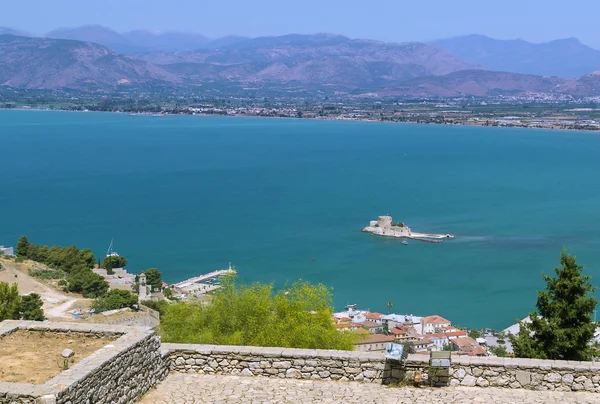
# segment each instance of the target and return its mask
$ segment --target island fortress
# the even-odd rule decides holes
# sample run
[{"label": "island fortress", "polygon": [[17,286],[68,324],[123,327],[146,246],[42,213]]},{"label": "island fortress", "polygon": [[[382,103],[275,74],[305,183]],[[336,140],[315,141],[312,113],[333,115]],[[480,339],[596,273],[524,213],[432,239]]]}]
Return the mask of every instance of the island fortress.
[{"label": "island fortress", "polygon": [[431,242],[443,242],[444,239],[450,239],[455,237],[450,234],[429,234],[412,232],[412,230],[402,222],[394,223],[391,216],[379,216],[378,221],[370,221],[369,226],[365,227],[362,231],[381,236],[400,238],[412,239]]}]

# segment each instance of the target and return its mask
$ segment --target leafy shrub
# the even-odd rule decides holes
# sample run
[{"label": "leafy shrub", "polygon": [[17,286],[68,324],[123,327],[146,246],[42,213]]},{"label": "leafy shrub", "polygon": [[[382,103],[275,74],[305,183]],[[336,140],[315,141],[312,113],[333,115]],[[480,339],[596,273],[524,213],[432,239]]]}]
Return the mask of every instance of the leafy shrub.
[{"label": "leafy shrub", "polygon": [[154,310],[158,312],[162,316],[165,312],[166,308],[169,304],[169,303],[163,300],[156,301],[152,300],[148,300],[140,302],[142,305]]},{"label": "leafy shrub", "polygon": [[110,291],[103,296],[95,300],[92,305],[92,308],[97,312],[119,309],[127,307],[132,307],[137,304],[137,296],[126,290],[120,290],[116,289]]},{"label": "leafy shrub", "polygon": [[167,305],[163,317],[161,315],[160,334],[164,342],[178,342],[212,344],[268,346],[322,349],[337,349],[352,350],[357,337],[354,333],[337,331],[332,321],[332,299],[331,290],[323,285],[313,285],[307,282],[299,281],[276,292],[272,284],[254,283],[250,285],[238,284],[235,277],[228,277],[208,305],[190,302],[180,302]]},{"label": "leafy shrub", "polygon": [[29,273],[30,276],[42,279],[62,279],[66,277],[66,273],[64,271],[60,270],[51,270],[53,269],[47,270],[31,269],[30,268]]}]

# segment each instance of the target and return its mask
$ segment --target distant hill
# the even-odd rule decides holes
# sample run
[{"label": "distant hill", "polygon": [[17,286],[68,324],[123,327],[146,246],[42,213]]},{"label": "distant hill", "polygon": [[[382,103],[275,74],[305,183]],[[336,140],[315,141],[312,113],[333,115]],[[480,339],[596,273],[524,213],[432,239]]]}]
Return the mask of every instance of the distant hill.
[{"label": "distant hill", "polygon": [[78,40],[100,44],[124,54],[131,54],[155,51],[171,52],[202,49],[213,49],[223,47],[242,42],[249,38],[238,36],[230,36],[214,39],[210,39],[202,34],[179,32],[164,32],[158,33],[145,30],[136,30],[125,33],[119,33],[109,28],[98,25],[89,25],[73,28],[63,28],[52,31],[45,35],[50,38]]},{"label": "distant hill", "polygon": [[173,32],[157,33],[141,30],[136,30],[121,35],[138,49],[143,49],[147,51],[180,51],[197,49],[202,48],[207,46],[211,40],[205,36],[200,34],[184,33]]},{"label": "distant hill", "polygon": [[10,28],[11,27],[0,27],[0,35],[7,35],[26,36],[31,36],[30,34],[23,31],[18,30]]},{"label": "distant hill", "polygon": [[63,28],[52,31],[46,34],[47,38],[76,40],[80,41],[96,43],[107,47],[119,53],[131,53],[147,51],[147,49],[134,44],[121,34],[109,28],[98,25],[88,25],[74,28]]},{"label": "distant hill", "polygon": [[584,45],[575,38],[563,39],[537,44],[524,41],[519,39],[513,40],[499,40],[480,35],[470,35],[434,41],[431,44],[442,48],[453,55],[468,62],[485,66],[493,70],[545,76],[555,76],[569,78],[579,77],[600,69],[600,51]]},{"label": "distant hill", "polygon": [[584,76],[580,78],[569,83],[566,90],[568,93],[578,97],[595,97],[600,96],[600,70]]},{"label": "distant hill", "polygon": [[[579,97],[600,96],[600,70],[574,79],[486,70],[474,64],[460,60],[439,47],[417,43],[389,43],[348,38],[340,35],[317,34],[313,35],[289,35],[251,39],[236,37],[224,39],[216,48],[168,52],[158,51],[126,56],[99,44],[74,40],[0,35],[0,85],[34,89],[52,89],[67,88],[83,90],[114,89],[123,86],[195,87],[226,94],[230,91],[242,91],[247,87],[290,94],[333,92],[353,94],[376,93],[383,96],[437,97],[512,95],[535,93],[569,94]],[[184,47],[204,42],[207,47],[211,41],[202,36],[184,34],[156,35],[138,31],[121,40],[125,36],[99,27],[86,32],[98,34],[96,39],[136,47],[141,43],[162,46],[160,41],[180,41]]]},{"label": "distant hill", "polygon": [[180,52],[153,52],[137,56],[143,59],[159,65],[185,79],[193,81],[212,80],[223,80],[245,82],[293,83],[310,85],[319,84],[342,86],[348,89],[370,87],[393,82],[398,82],[416,77],[445,74],[460,70],[477,68],[477,66],[458,59],[439,48],[419,43],[406,43],[400,44],[375,41],[350,39],[341,35],[317,34],[315,35],[289,35],[274,37],[264,37],[246,40],[217,49]]},{"label": "distant hill", "polygon": [[381,93],[385,95],[427,97],[437,96],[446,97],[453,97],[466,95],[475,96],[514,95],[521,95],[529,93],[559,93],[568,92],[573,85],[573,80],[503,72],[476,70],[466,70],[439,76],[421,77],[406,81],[397,86],[392,86],[386,89]]},{"label": "distant hill", "polygon": [[150,63],[121,55],[103,46],[87,42],[45,38],[36,38],[8,35],[0,35],[0,85],[7,85],[15,87],[37,89],[55,89],[59,88],[92,89],[113,88],[119,85],[172,85],[181,81],[178,77]]}]

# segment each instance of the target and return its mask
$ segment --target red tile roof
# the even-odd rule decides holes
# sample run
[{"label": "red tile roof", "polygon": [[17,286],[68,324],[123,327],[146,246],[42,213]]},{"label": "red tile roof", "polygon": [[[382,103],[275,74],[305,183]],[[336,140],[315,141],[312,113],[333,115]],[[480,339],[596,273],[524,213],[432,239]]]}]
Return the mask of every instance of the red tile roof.
[{"label": "red tile roof", "polygon": [[447,336],[448,337],[465,337],[469,334],[465,331],[450,331],[452,332],[447,332],[443,334]]},{"label": "red tile roof", "polygon": [[479,345],[475,340],[469,337],[462,337],[451,340],[452,343],[460,348],[467,347],[478,347]]},{"label": "red tile roof", "polygon": [[356,344],[364,344],[381,343],[394,342],[394,337],[392,336],[388,336],[380,334],[371,334],[373,335],[369,335],[366,339],[362,340]]},{"label": "red tile roof", "polygon": [[366,328],[382,328],[383,326],[382,324],[374,322],[375,321],[366,321],[358,324],[361,325],[359,326]]},{"label": "red tile roof", "polygon": [[436,324],[443,324],[448,323],[448,324],[452,323],[448,320],[440,316],[436,315],[432,315],[422,318],[422,320],[421,320],[423,324],[429,324],[427,323]]},{"label": "red tile roof", "polygon": [[458,352],[460,356],[460,354],[464,354],[470,356],[479,356],[484,355],[486,354],[486,350],[482,347],[478,346],[480,347],[468,347],[460,348],[459,352]]},{"label": "red tile roof", "polygon": [[384,315],[383,314],[375,312],[371,313],[367,313],[366,316],[367,319],[382,319],[380,318]]}]

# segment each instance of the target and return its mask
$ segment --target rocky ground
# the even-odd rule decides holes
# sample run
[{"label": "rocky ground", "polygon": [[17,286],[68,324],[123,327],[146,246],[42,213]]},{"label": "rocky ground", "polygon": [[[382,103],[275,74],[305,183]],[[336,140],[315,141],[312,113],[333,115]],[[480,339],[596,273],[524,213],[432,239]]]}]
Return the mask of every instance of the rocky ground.
[{"label": "rocky ground", "polygon": [[[2,264],[2,271],[0,271],[0,282],[6,282],[10,284],[17,282],[20,294],[25,294],[36,293],[40,295],[44,303],[43,309],[47,318],[62,321],[72,318],[68,311],[73,309],[79,303],[83,304],[89,300],[76,295],[70,295],[60,292],[45,284],[39,280],[28,275],[28,271],[32,264],[31,261],[20,263],[7,259],[0,259]],[[35,263],[36,266],[43,267],[43,264]]]},{"label": "rocky ground", "polygon": [[144,396],[140,403],[183,403],[310,403],[431,403],[435,404],[460,403],[504,403],[508,404],[523,403],[600,403],[600,394],[595,393],[517,390],[510,389],[453,387],[435,389],[404,387],[391,387],[368,383],[308,380],[295,380],[255,377],[172,373],[156,388]]}]

